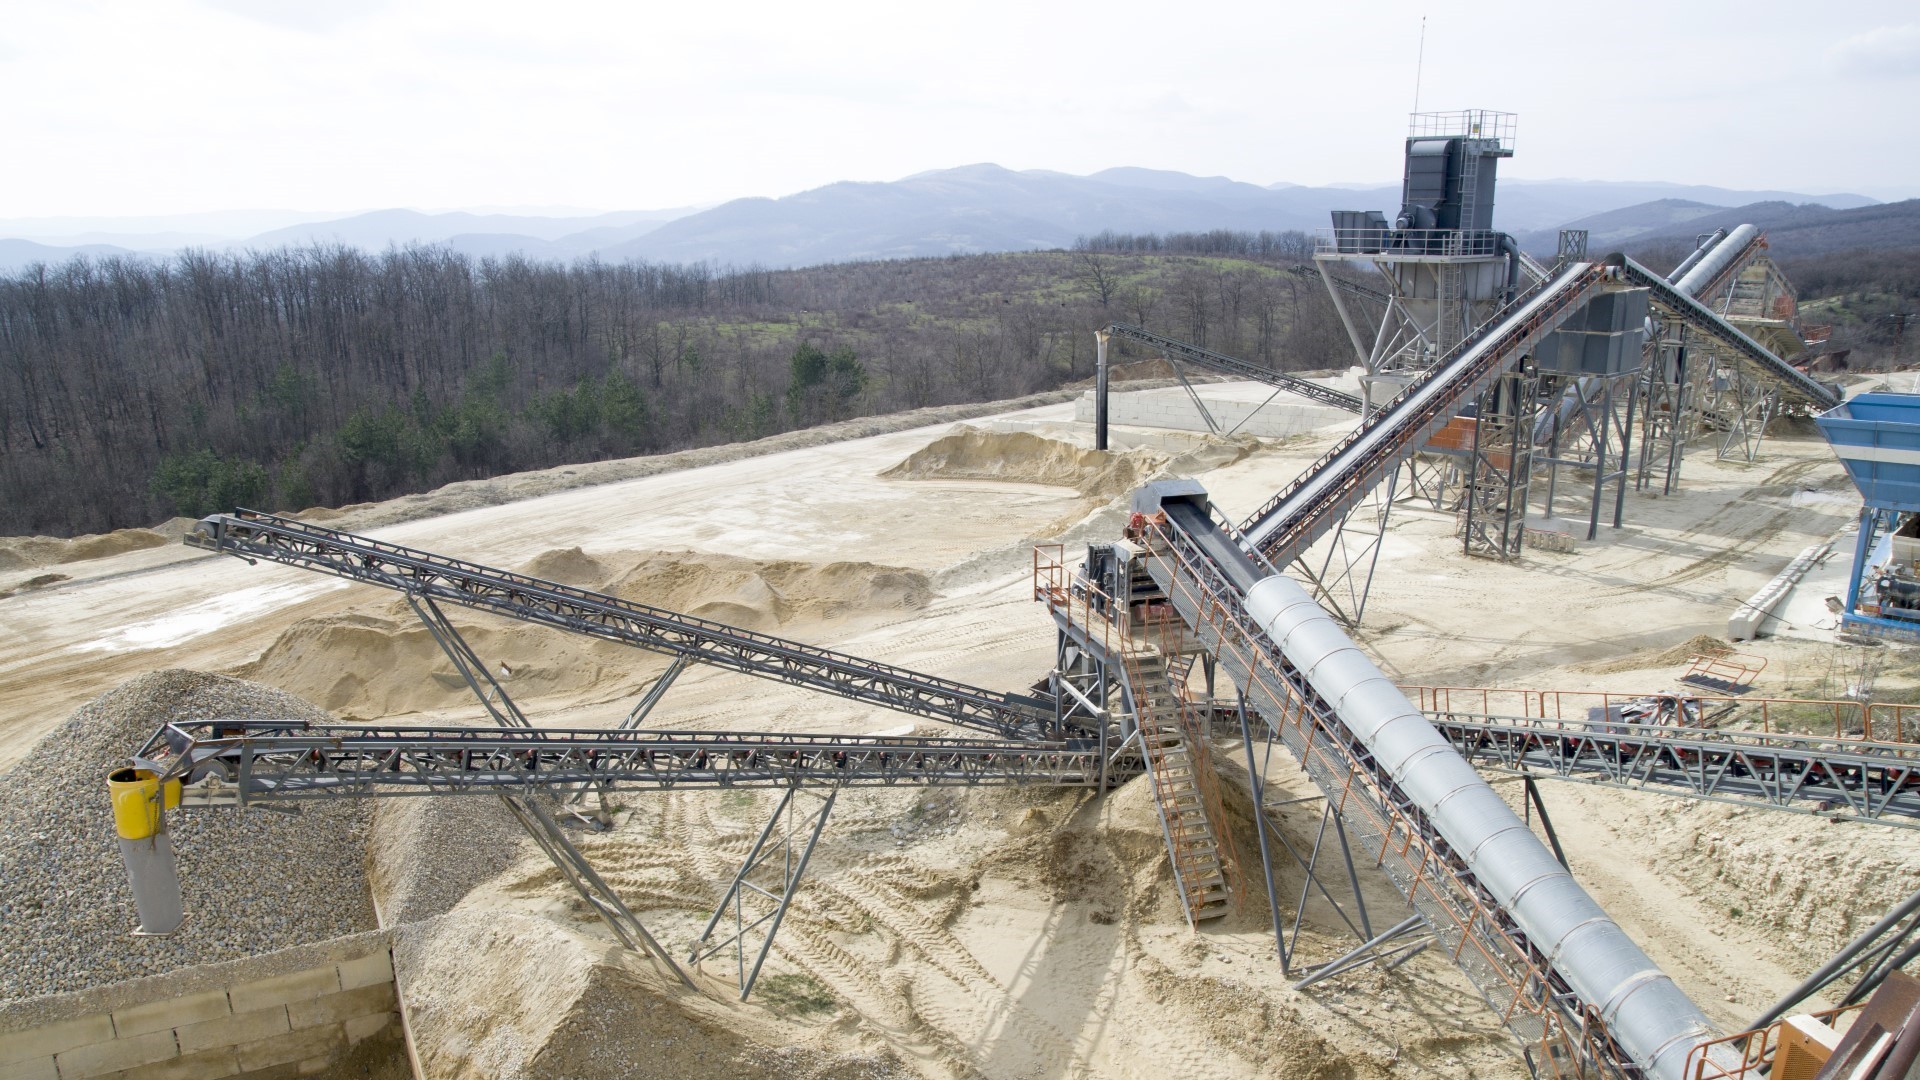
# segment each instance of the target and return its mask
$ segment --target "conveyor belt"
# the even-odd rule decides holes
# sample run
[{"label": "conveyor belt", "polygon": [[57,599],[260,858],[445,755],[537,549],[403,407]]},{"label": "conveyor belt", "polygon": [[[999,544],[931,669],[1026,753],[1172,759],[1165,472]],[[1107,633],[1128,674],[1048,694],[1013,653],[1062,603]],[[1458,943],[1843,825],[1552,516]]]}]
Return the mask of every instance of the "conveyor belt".
[{"label": "conveyor belt", "polygon": [[1055,715],[1050,701],[980,688],[822,648],[643,605],[610,596],[266,514],[243,510],[204,518],[184,541],[192,546],[311,569],[449,603],[657,651],[918,716],[974,728],[1007,738],[1048,739]]},{"label": "conveyor belt", "polygon": [[1720,801],[1806,811],[1897,824],[1920,825],[1920,745],[1858,742],[1817,737],[1608,722],[1573,722],[1440,711],[1429,714],[1438,730],[1465,758],[1479,766]]},{"label": "conveyor belt", "polygon": [[1347,825],[1348,835],[1389,874],[1444,947],[1523,1042],[1550,1042],[1613,1074],[1680,1080],[1690,1049],[1717,1035],[1711,1023],[1580,887],[1505,804],[1297,585],[1275,574],[1243,590],[1169,513],[1167,525],[1149,529],[1149,566],[1178,611],[1265,724],[1296,757]]},{"label": "conveyor belt", "polygon": [[1284,566],[1339,521],[1385,477],[1546,334],[1562,324],[1594,294],[1609,285],[1613,268],[1595,263],[1575,263],[1523,295],[1438,364],[1424,372],[1394,400],[1370,418],[1243,523],[1240,530],[1254,548],[1271,563]]},{"label": "conveyor belt", "polygon": [[1018,741],[721,732],[321,725],[287,721],[197,721],[167,723],[137,755],[163,774],[187,777],[184,805],[244,805],[266,801],[379,796],[561,793],[585,783],[606,790],[657,790],[669,788],[785,788],[800,783],[864,786],[1098,786],[1104,778],[1098,744],[1040,744]]},{"label": "conveyor belt", "polygon": [[1664,277],[1631,259],[1626,259],[1624,276],[1632,285],[1649,288],[1653,305],[1726,348],[1761,381],[1779,392],[1785,400],[1800,402],[1819,411],[1839,405],[1839,399],[1828,389],[1796,369],[1694,298],[1679,289]]},{"label": "conveyor belt", "polygon": [[1113,323],[1104,329],[1107,334],[1128,339],[1160,349],[1171,358],[1190,362],[1233,376],[1262,382],[1320,403],[1358,414],[1364,406],[1360,398],[1291,375],[1265,368],[1191,344],[1164,337],[1129,324]]}]

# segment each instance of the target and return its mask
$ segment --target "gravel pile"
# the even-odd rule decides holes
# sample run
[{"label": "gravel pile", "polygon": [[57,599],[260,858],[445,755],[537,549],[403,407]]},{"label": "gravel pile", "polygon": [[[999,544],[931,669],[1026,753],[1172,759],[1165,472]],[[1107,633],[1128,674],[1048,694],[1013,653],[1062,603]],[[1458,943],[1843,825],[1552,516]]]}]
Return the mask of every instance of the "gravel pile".
[{"label": "gravel pile", "polygon": [[175,719],[332,719],[304,701],[264,685],[184,670],[166,670],[133,679],[83,706],[0,779],[8,796],[0,804],[0,1001],[80,989],[330,938],[375,927],[364,868],[369,815],[366,803],[306,804],[298,815],[217,809],[175,812],[168,820],[179,862],[187,920],[178,932],[162,939],[132,936],[137,918],[117,846],[104,780],[163,723]]}]

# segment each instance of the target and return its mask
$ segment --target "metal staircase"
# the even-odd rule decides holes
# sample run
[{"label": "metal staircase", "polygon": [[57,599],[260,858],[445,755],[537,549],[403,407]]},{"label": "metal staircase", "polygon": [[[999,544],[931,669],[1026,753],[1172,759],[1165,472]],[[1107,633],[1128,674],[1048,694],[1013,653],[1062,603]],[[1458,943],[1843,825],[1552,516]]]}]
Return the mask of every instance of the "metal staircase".
[{"label": "metal staircase", "polygon": [[1135,717],[1144,762],[1168,848],[1177,885],[1190,924],[1225,915],[1233,908],[1233,893],[1228,879],[1230,842],[1219,807],[1218,786],[1206,761],[1207,743],[1193,722],[1197,714],[1182,690],[1192,662],[1190,657],[1161,658],[1156,652],[1142,651],[1126,653],[1127,681],[1134,690]]},{"label": "metal staircase", "polygon": [[[1146,771],[1183,907],[1191,924],[1226,914],[1236,902],[1232,882],[1237,865],[1220,795],[1220,784],[1208,758],[1206,727],[1210,713],[1186,689],[1201,645],[1169,605],[1137,546],[1113,545],[1114,561],[1096,576],[1070,570],[1060,555],[1044,558],[1036,551],[1034,598],[1045,602],[1065,638],[1106,664],[1118,679],[1125,704],[1114,717],[1121,722],[1122,744],[1108,764],[1108,779],[1124,778],[1135,771]],[[1137,763],[1130,753],[1137,746]]]}]

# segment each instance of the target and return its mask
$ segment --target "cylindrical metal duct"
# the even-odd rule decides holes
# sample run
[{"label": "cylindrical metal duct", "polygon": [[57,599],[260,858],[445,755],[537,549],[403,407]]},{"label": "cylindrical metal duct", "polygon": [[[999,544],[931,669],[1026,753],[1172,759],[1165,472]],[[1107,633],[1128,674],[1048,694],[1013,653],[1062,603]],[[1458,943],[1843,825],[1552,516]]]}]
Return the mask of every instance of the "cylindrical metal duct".
[{"label": "cylindrical metal duct", "polygon": [[1667,276],[1669,281],[1676,281],[1683,277],[1710,251],[1727,236],[1726,228],[1718,228],[1703,241]]},{"label": "cylindrical metal duct", "polygon": [[1750,224],[1742,224],[1731,230],[1724,239],[1703,254],[1685,275],[1674,280],[1674,289],[1698,300],[1700,292],[1713,282],[1759,235],[1757,227]]},{"label": "cylindrical metal duct", "polygon": [[167,935],[177,930],[184,918],[182,896],[175,855],[165,825],[164,810],[179,805],[181,786],[177,779],[162,784],[152,770],[125,767],[110,774],[108,782],[119,846],[131,885],[140,922],[137,933],[145,935]]},{"label": "cylindrical metal duct", "polygon": [[1617,1042],[1650,1076],[1680,1080],[1690,1049],[1717,1034],[1710,1021],[1578,884],[1538,838],[1320,606],[1293,580],[1277,575],[1256,582],[1245,595],[1245,609],[1294,666],[1430,821],[1561,978],[1600,1015]]}]

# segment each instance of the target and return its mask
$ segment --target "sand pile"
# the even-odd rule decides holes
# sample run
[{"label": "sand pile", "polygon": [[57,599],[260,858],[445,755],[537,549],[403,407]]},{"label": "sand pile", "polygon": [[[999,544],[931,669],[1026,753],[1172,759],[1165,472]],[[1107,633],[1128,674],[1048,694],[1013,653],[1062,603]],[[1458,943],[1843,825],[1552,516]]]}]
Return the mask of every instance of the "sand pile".
[{"label": "sand pile", "polygon": [[118,530],[107,534],[90,534],[68,539],[44,536],[0,537],[0,572],[92,560],[165,545],[176,537],[160,530],[134,528]]},{"label": "sand pile", "polygon": [[175,812],[170,818],[188,918],[179,933],[163,938],[132,937],[137,920],[116,841],[104,779],[168,719],[330,719],[311,705],[268,687],[197,672],[170,670],[143,675],[97,698],[44,738],[33,753],[3,776],[9,796],[0,806],[0,1000],[62,992],[243,956],[370,929],[375,925],[364,872],[366,805],[308,803],[298,817],[220,809]]},{"label": "sand pile", "polygon": [[[809,1031],[770,1019],[762,1009],[733,1006],[717,994],[707,998],[680,988],[647,969],[625,966],[626,956],[578,937],[546,920],[511,914],[460,912],[402,929],[394,956],[406,991],[415,1043],[428,1074],[437,1078],[490,1078],[565,1077],[577,1080],[639,1080],[750,1076],[801,1080],[886,1080],[916,1076],[889,1053],[852,1054],[807,1046]],[[837,1032],[830,1041],[842,1047],[852,1040]]]},{"label": "sand pile", "polygon": [[[240,677],[277,686],[349,719],[384,717],[456,706],[471,702],[471,692],[425,627],[415,619],[347,613],[304,619],[282,632],[258,658],[233,672]],[[500,677],[508,692],[518,698],[584,691],[612,681],[633,681],[644,671],[660,668],[665,662],[611,643],[592,641],[551,629],[490,619],[483,622],[454,619],[463,637]]]},{"label": "sand pile", "polygon": [[1663,650],[1645,650],[1610,660],[1577,666],[1576,670],[1594,674],[1613,674],[1625,672],[1686,665],[1693,657],[1702,655],[1716,657],[1728,655],[1735,651],[1732,645],[1722,639],[1709,635],[1698,635],[1680,644]]},{"label": "sand pile", "polygon": [[522,574],[580,588],[598,591],[616,572],[616,568],[608,562],[587,554],[579,546],[565,549],[551,549],[537,556],[518,569]]},{"label": "sand pile", "polygon": [[[797,624],[895,617],[925,608],[934,593],[928,577],[918,571],[863,562],[764,561],[694,552],[588,554],[574,547],[547,551],[526,563],[523,573],[758,632],[794,632]],[[233,671],[235,675],[277,686],[347,718],[377,718],[469,705],[472,694],[429,633],[402,600],[394,600],[370,613],[331,614],[302,620],[287,628],[257,659]],[[668,660],[655,654],[558,630],[445,608],[462,635],[518,701],[608,689],[621,694],[663,670]]]},{"label": "sand pile", "polygon": [[997,433],[963,425],[951,434],[934,441],[879,475],[885,478],[919,480],[983,480],[1042,484],[1075,489],[1088,498],[1110,499],[1132,491],[1166,464],[1167,457],[1147,451],[1099,451],[1021,431]]},{"label": "sand pile", "polygon": [[797,621],[830,621],[859,616],[897,615],[923,609],[932,598],[933,588],[926,574],[913,570],[864,562],[817,563],[788,560],[765,561],[689,551],[649,554],[614,577],[606,590],[624,599],[762,632],[772,632]]}]

